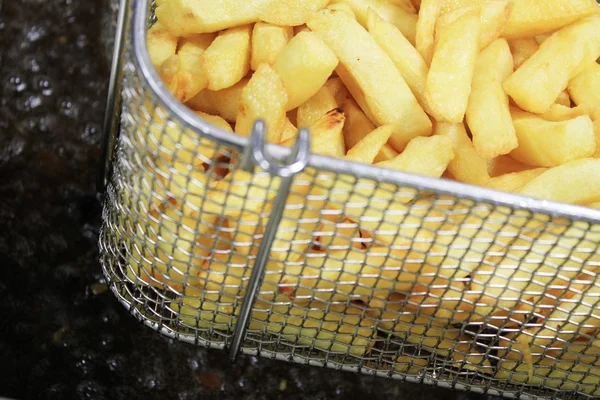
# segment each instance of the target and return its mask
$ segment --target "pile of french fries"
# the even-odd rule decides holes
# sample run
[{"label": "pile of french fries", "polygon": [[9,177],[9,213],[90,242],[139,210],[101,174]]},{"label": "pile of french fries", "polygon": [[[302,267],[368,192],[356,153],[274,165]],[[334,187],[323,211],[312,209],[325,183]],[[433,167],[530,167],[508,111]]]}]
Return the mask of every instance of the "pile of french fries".
[{"label": "pile of french fries", "polygon": [[[247,136],[257,118],[266,122],[268,142],[292,146],[301,127],[310,129],[312,152],[381,167],[390,175],[402,171],[467,183],[538,198],[600,208],[600,6],[593,0],[157,0],[156,21],[146,37],[150,58],[169,91],[204,120],[224,130]],[[451,198],[431,197],[392,185],[308,170],[297,176],[273,245],[249,330],[278,334],[284,339],[325,350],[361,356],[377,351],[372,346],[383,332],[453,361],[452,366],[511,381],[600,394],[600,347],[598,341],[600,285],[600,227],[501,208],[478,208]],[[140,139],[153,154],[135,188],[145,200],[128,199],[143,220],[131,225],[128,275],[132,281],[166,288],[180,295],[170,306],[186,326],[229,331],[234,324],[279,182],[265,173],[236,170],[228,164],[235,154],[169,120],[158,110],[140,123]],[[495,351],[481,351],[466,325],[495,330]],[[396,360],[397,371],[412,374],[425,368],[428,362],[403,355]]]}]

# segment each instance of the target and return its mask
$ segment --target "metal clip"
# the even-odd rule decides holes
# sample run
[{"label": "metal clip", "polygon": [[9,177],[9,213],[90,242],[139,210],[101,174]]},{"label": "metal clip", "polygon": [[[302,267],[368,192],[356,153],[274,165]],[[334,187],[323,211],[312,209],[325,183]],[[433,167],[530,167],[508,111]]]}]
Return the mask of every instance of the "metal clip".
[{"label": "metal clip", "polygon": [[256,300],[256,296],[262,282],[271,248],[285,209],[286,202],[293,182],[294,175],[303,170],[308,163],[310,152],[310,138],[309,131],[305,129],[300,130],[290,155],[283,160],[277,160],[271,157],[266,150],[266,127],[264,122],[259,120],[255,123],[251,134],[250,141],[243,158],[241,168],[252,172],[254,164],[273,175],[281,178],[277,195],[274,200],[273,208],[264,233],[251,274],[241,308],[229,351],[229,361],[234,362],[239,354],[246,332],[252,309]]}]

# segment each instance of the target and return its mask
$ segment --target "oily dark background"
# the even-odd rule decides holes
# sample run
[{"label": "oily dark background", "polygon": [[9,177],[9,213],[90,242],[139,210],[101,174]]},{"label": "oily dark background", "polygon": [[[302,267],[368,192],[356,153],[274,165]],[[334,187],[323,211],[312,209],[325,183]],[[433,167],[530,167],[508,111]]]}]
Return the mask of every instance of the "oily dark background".
[{"label": "oily dark background", "polygon": [[0,368],[0,395],[16,399],[192,399],[209,398],[232,399],[333,399],[356,398],[381,399],[478,399],[482,397],[393,381],[242,356],[235,365],[227,364],[224,353],[171,341],[143,326],[127,314],[110,292],[104,291],[98,258],[97,241],[101,208],[96,199],[94,183],[98,160],[102,118],[108,77],[108,62],[102,39],[108,25],[106,21],[107,0],[21,0],[4,2],[0,1]]}]

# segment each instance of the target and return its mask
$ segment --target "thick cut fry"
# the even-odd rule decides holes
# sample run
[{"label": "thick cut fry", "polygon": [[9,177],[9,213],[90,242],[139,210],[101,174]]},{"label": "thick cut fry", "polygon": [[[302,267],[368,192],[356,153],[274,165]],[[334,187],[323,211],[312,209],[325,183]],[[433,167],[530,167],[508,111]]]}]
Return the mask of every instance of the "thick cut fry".
[{"label": "thick cut fry", "polygon": [[443,136],[434,136],[426,138],[420,137],[411,140],[404,151],[394,159],[375,164],[380,167],[394,169],[402,171],[435,177],[441,177],[444,172],[448,167],[449,163],[454,159],[453,142],[449,137]]},{"label": "thick cut fry", "polygon": [[280,141],[283,142],[296,137],[298,133],[298,129],[293,125],[289,118],[286,118],[286,120]]},{"label": "thick cut fry", "polygon": [[435,119],[440,122],[458,123],[462,121],[466,111],[471,88],[472,79],[478,52],[478,43],[480,20],[478,10],[470,10],[449,25],[441,35],[435,49],[427,78],[425,91],[428,104]]},{"label": "thick cut fry", "polygon": [[570,81],[567,88],[571,99],[578,105],[584,105],[589,109],[591,118],[594,120],[600,119],[600,65],[596,62],[592,62],[580,73]]},{"label": "thick cut fry", "polygon": [[248,25],[229,29],[220,33],[207,50],[202,55],[203,68],[208,80],[208,89],[215,91],[231,87],[245,77],[250,68],[250,48],[251,26]]},{"label": "thick cut fry", "polygon": [[265,121],[267,130],[267,142],[279,143],[286,119],[286,113],[285,106],[287,103],[287,93],[280,78],[272,67],[265,63],[259,66],[259,67],[242,91],[239,108],[239,112],[236,119],[235,132],[242,135],[249,135],[256,120],[261,119]]},{"label": "thick cut fry", "polygon": [[437,20],[441,11],[442,0],[423,0],[419,12],[416,27],[415,47],[420,54],[427,65],[431,64],[434,50],[435,28]]},{"label": "thick cut fry", "polygon": [[579,204],[587,204],[593,202],[600,201],[600,163],[600,159],[590,158],[570,162],[557,167],[552,168],[531,181],[522,188],[520,193],[527,196],[555,201]]},{"label": "thick cut fry", "polygon": [[390,138],[394,126],[387,125],[383,125],[368,134],[347,152],[345,158],[354,161],[367,164],[372,164],[377,155]]},{"label": "thick cut fry", "polygon": [[586,115],[569,120],[556,122],[548,121],[538,116],[513,108],[511,112],[519,144],[517,148],[511,152],[511,156],[517,160],[533,166],[552,167],[579,159],[590,157],[594,154],[596,147],[594,131],[592,120]]},{"label": "thick cut fry", "polygon": [[356,15],[355,15],[354,11],[349,3],[340,1],[340,2],[330,4],[327,8],[330,9],[336,10],[343,11],[347,13],[356,19]]},{"label": "thick cut fry", "polygon": [[509,108],[509,100],[502,87],[502,82],[513,72],[513,62],[509,47],[505,39],[497,39],[480,53],[476,62],[471,92],[466,113],[466,120],[472,134],[474,147],[481,156],[487,159],[506,154],[517,147],[517,139]]},{"label": "thick cut fry", "polygon": [[353,147],[369,133],[376,129],[370,120],[361,110],[356,102],[351,98],[347,98],[344,103],[342,103],[341,107],[344,111],[346,116],[346,120],[343,131],[346,146],[349,150]]},{"label": "thick cut fry", "polygon": [[385,161],[391,160],[398,156],[399,154],[397,151],[392,148],[389,144],[385,144],[380,151],[376,156],[373,163],[377,163]]},{"label": "thick cut fry", "polygon": [[[420,106],[391,59],[385,53],[363,27],[344,13],[337,12],[330,10],[324,10],[315,14],[308,20],[307,24],[313,31],[317,32],[336,54],[342,65],[348,70],[362,92],[365,100],[378,125],[394,124],[394,131],[389,143],[398,151],[402,150],[411,139],[417,136],[428,136],[431,132],[431,121]],[[354,96],[353,90],[346,82],[343,76],[339,76]]]},{"label": "thick cut fry", "polygon": [[325,84],[324,87],[326,87],[334,98],[336,103],[339,105],[343,104],[346,99],[350,94],[348,90],[342,81],[339,77],[329,79]]},{"label": "thick cut fry", "polygon": [[266,7],[265,7],[259,15],[259,19],[276,25],[287,26],[299,26],[304,24],[312,12],[319,10],[326,6],[329,2],[329,0],[274,0]]},{"label": "thick cut fry", "polygon": [[596,142],[596,150],[594,156],[596,158],[600,158],[600,119],[594,122],[594,126]]},{"label": "thick cut fry", "polygon": [[336,157],[343,157],[346,153],[346,149],[342,132],[345,118],[343,109],[334,109],[324,115],[312,124],[309,128],[311,135],[311,151],[315,153]]},{"label": "thick cut fry", "polygon": [[232,123],[236,121],[239,108],[241,93],[250,80],[244,78],[241,81],[230,87],[219,91],[212,91],[207,89],[202,91],[188,101],[186,105],[192,109],[219,116]]},{"label": "thick cut fry", "polygon": [[491,177],[495,177],[506,174],[523,171],[528,169],[532,169],[533,167],[529,165],[520,162],[516,160],[508,155],[496,157],[490,160],[488,164],[488,170]]},{"label": "thick cut fry", "polygon": [[353,99],[354,99],[366,116],[370,119],[373,124],[378,124],[377,119],[371,110],[368,104],[365,96],[360,86],[358,81],[353,77],[351,73],[344,65],[340,63],[336,69],[336,73],[341,80]]},{"label": "thick cut fry", "polygon": [[505,92],[524,110],[534,113],[545,113],[555,101],[560,93],[567,87],[569,81],[576,76],[588,65],[594,62],[600,55],[600,14],[577,22],[562,29],[555,33],[540,46],[539,50],[521,65],[504,83]]},{"label": "thick cut fry", "polygon": [[288,44],[281,51],[272,66],[281,78],[288,94],[287,110],[294,109],[315,95],[331,75],[338,63],[337,57],[321,39],[314,32],[302,32],[292,38]]},{"label": "thick cut fry", "polygon": [[498,38],[502,33],[512,10],[512,3],[508,0],[489,0],[483,2],[481,5],[481,12],[480,16],[481,20],[481,26],[479,38],[479,43],[480,49],[484,49]]},{"label": "thick cut fry", "polygon": [[574,22],[598,12],[598,4],[593,0],[518,0],[512,2],[513,5],[511,13],[503,32],[504,38],[513,39],[527,37],[532,37],[536,35],[552,32]]},{"label": "thick cut fry", "polygon": [[556,103],[554,103],[546,113],[539,115],[542,119],[555,122],[564,121],[576,118],[582,116],[587,116],[589,113],[589,108],[583,105],[579,106],[573,108]]},{"label": "thick cut fry", "polygon": [[468,136],[463,123],[457,124],[437,123],[434,134],[449,137],[453,141],[454,158],[449,164],[448,168],[453,177],[459,181],[472,184],[481,185],[485,185],[489,179],[488,166],[487,160],[479,155]]},{"label": "thick cut fry", "polygon": [[400,7],[384,0],[332,0],[332,3],[344,2],[350,5],[353,10],[357,20],[363,27],[367,28],[368,16],[369,9],[376,13],[379,17],[392,24],[401,31],[404,36],[414,45],[416,33],[417,15],[407,11]]},{"label": "thick cut fry", "polygon": [[424,110],[428,112],[427,103],[425,97],[425,87],[428,71],[428,67],[420,53],[413,46],[402,34],[402,33],[391,24],[383,20],[375,13],[370,11],[368,15],[368,28],[369,32],[381,47],[393,61],[405,80],[411,90]]},{"label": "thick cut fry", "polygon": [[547,168],[536,168],[532,169],[510,173],[491,178],[487,183],[487,187],[498,190],[509,192],[517,192],[527,183],[547,170]]},{"label": "thick cut fry", "polygon": [[564,106],[567,107],[571,107],[571,100],[567,90],[565,90],[561,92],[557,98],[555,104],[559,104]]},{"label": "thick cut fry", "polygon": [[259,22],[254,25],[251,42],[251,68],[254,72],[261,63],[265,62],[271,65],[275,62],[277,56],[289,41],[293,35],[293,28],[289,27],[273,25],[265,22]]},{"label": "thick cut fry", "polygon": [[307,101],[298,107],[297,112],[297,125],[299,128],[308,127],[328,112],[338,107],[338,104],[330,92],[326,87],[322,87],[318,92]]},{"label": "thick cut fry", "polygon": [[523,39],[516,39],[508,41],[509,46],[513,57],[514,70],[516,70],[528,59],[540,48],[536,41],[532,38],[525,38]]},{"label": "thick cut fry", "polygon": [[150,59],[155,68],[159,67],[168,59],[176,53],[178,38],[166,30],[162,24],[157,22],[147,31],[147,47]]},{"label": "thick cut fry", "polygon": [[169,31],[178,36],[187,36],[192,34],[216,32],[224,29],[231,28],[258,21],[261,10],[270,4],[273,0],[250,0],[242,2],[235,0],[169,0],[160,3],[155,11],[158,19]]}]

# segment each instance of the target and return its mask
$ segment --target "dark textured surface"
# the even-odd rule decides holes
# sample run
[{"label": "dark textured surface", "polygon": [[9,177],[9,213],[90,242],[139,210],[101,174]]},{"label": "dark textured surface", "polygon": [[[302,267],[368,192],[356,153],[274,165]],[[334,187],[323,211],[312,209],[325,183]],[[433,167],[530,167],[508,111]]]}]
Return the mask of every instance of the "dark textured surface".
[{"label": "dark textured surface", "polygon": [[130,317],[109,292],[103,291],[97,249],[100,207],[95,198],[93,183],[99,153],[100,129],[108,71],[100,39],[105,24],[101,22],[106,3],[100,0],[20,0],[6,2],[0,12],[0,75],[1,79],[0,134],[0,319],[0,395],[20,399],[192,399],[209,398],[232,399],[274,398],[297,399],[430,399],[476,398],[444,390],[248,357],[244,357],[234,366],[228,365],[223,352],[207,350],[168,340],[149,330]]}]

